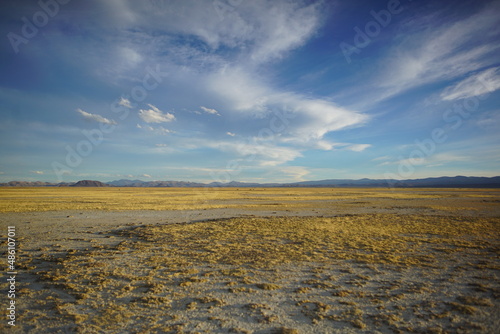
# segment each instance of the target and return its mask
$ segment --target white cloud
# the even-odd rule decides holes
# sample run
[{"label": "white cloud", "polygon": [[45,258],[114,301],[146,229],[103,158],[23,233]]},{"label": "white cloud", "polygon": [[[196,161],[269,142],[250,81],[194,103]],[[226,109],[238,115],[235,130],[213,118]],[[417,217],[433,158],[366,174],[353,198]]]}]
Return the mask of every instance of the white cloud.
[{"label": "white cloud", "polygon": [[219,140],[211,140],[193,139],[190,141],[184,141],[183,145],[187,148],[192,149],[203,147],[216,149],[242,158],[249,164],[263,166],[277,166],[295,159],[302,156],[301,152],[297,148],[280,146],[273,143],[269,144],[256,141],[239,141],[231,140],[227,141]]},{"label": "white cloud", "polygon": [[203,106],[199,107],[206,113],[214,115],[221,116],[219,112],[217,110],[209,108],[207,108]]},{"label": "white cloud", "polygon": [[132,108],[131,102],[128,99],[121,97],[118,103],[120,105],[130,109]]},{"label": "white cloud", "polygon": [[45,173],[42,171],[32,171],[33,174],[42,175]]},{"label": "white cloud", "polygon": [[318,26],[320,14],[320,4],[315,4],[304,7],[300,7],[299,3],[286,2],[268,1],[265,8],[260,8],[261,21],[259,29],[261,34],[258,37],[255,50],[251,55],[251,59],[259,63],[281,57],[284,53],[301,45],[308,39]]},{"label": "white cloud", "polygon": [[317,140],[315,144],[317,145],[311,144],[310,144],[313,149],[314,147],[321,150],[329,151],[335,149],[335,145],[336,147],[338,144],[330,142],[326,140]]},{"label": "white cloud", "polygon": [[141,177],[148,178],[152,178],[152,176],[148,174],[143,174],[139,176]]},{"label": "white cloud", "polygon": [[171,134],[176,132],[165,128],[162,126],[152,127],[154,126],[147,126],[145,127],[141,127],[147,130],[156,134],[163,135]]},{"label": "white cloud", "polygon": [[253,116],[266,111],[266,104],[270,96],[274,94],[273,90],[265,85],[262,81],[250,74],[244,66],[234,67],[227,66],[207,76],[205,80],[205,85],[209,91],[213,92],[226,102],[231,110],[248,113],[251,112]]},{"label": "white cloud", "polygon": [[256,118],[275,118],[275,113],[285,114],[289,115],[289,119],[277,126],[286,125],[279,132],[283,141],[293,142],[308,143],[316,148],[320,145],[330,150],[334,145],[321,140],[327,133],[362,124],[368,120],[368,116],[339,106],[332,102],[324,99],[312,99],[302,95],[289,92],[284,92],[271,88],[262,81],[248,73],[245,68],[240,66],[235,68],[227,67],[223,70],[208,77],[206,84],[210,89],[228,104],[228,109],[241,113],[249,119]]},{"label": "white cloud", "polygon": [[276,166],[294,160],[302,155],[299,151],[293,148],[277,146],[275,145],[251,144],[244,144],[228,145],[227,143],[222,146],[222,149],[232,151],[244,157],[250,158],[254,158],[257,163],[262,166]]},{"label": "white cloud", "polygon": [[280,171],[288,176],[288,178],[291,178],[292,182],[296,182],[305,181],[304,177],[310,174],[311,173],[307,168],[300,166],[286,166],[280,168]]},{"label": "white cloud", "polygon": [[384,162],[383,162],[379,164],[376,165],[378,166],[383,166],[390,165],[394,164],[394,162],[386,161]]},{"label": "white cloud", "polygon": [[471,75],[465,79],[454,85],[445,89],[441,95],[442,100],[454,100],[483,95],[500,89],[500,66],[495,68],[491,68],[476,74]]},{"label": "white cloud", "polygon": [[81,109],[77,109],[76,111],[82,115],[86,120],[93,121],[100,123],[107,124],[115,125],[117,124],[114,120],[110,120],[99,115],[86,112]]},{"label": "white cloud", "polygon": [[355,144],[347,147],[347,149],[357,152],[361,152],[370,147],[372,146],[369,144]]},{"label": "white cloud", "polygon": [[287,99],[297,114],[297,123],[293,124],[290,132],[302,138],[306,138],[321,139],[326,134],[330,132],[339,130],[347,127],[359,125],[367,120],[367,116],[338,106],[328,101],[319,99],[311,100],[299,96],[295,96]]},{"label": "white cloud", "polygon": [[468,156],[458,154],[449,152],[445,152],[447,153],[441,153],[435,154],[429,157],[429,162],[444,164],[452,162],[466,162],[470,161],[470,157]]},{"label": "white cloud", "polygon": [[118,53],[122,59],[125,65],[130,66],[135,66],[141,62],[143,58],[139,53],[131,48],[127,47],[121,47],[118,49]]},{"label": "white cloud", "polygon": [[230,132],[226,132],[226,135],[233,137],[237,134]]},{"label": "white cloud", "polygon": [[139,117],[144,121],[147,123],[163,123],[170,122],[175,120],[175,116],[172,114],[167,112],[165,113],[160,110],[156,107],[153,105],[149,104],[147,105],[151,108],[149,109],[141,109],[139,113]]}]

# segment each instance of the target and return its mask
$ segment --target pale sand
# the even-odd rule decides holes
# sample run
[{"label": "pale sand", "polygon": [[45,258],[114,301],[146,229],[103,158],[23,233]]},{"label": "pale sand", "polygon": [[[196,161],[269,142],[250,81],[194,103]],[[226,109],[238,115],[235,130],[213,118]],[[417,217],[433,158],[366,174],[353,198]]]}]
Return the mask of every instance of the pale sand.
[{"label": "pale sand", "polygon": [[[317,216],[334,216],[352,214],[387,213],[405,215],[448,216],[450,212],[420,208],[413,203],[398,201],[399,208],[381,206],[346,208],[321,208],[297,212],[291,209],[271,211],[224,209],[177,211],[144,211],[110,212],[67,211],[0,214],[2,235],[8,225],[15,225],[18,242],[17,327],[9,328],[6,318],[6,291],[2,296],[2,318],[0,332],[25,333],[314,333],[498,333],[500,328],[499,235],[491,235],[486,249],[472,248],[457,252],[432,254],[437,258],[430,266],[395,265],[382,263],[366,264],[347,259],[321,263],[307,262],[282,264],[267,268],[257,266],[197,263],[170,267],[154,262],[154,256],[165,256],[163,245],[155,245],[142,238],[139,232],[148,231],[148,227],[177,223],[194,223],[209,220],[236,217]],[[499,217],[497,206],[479,211],[462,211],[461,216]],[[5,292],[7,285],[4,279],[0,285]],[[2,258],[6,258],[4,245]],[[137,229],[141,224],[146,230]]]}]

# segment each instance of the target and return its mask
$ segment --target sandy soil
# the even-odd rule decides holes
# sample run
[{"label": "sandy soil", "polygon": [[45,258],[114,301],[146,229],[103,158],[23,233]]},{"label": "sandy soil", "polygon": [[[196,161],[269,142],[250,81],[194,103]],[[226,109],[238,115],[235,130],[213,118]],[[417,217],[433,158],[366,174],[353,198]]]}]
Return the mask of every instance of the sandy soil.
[{"label": "sandy soil", "polygon": [[[500,329],[500,272],[499,205],[479,206],[472,202],[464,208],[462,201],[458,209],[452,198],[433,206],[409,200],[398,201],[378,199],[377,203],[338,207],[320,205],[298,210],[292,208],[269,210],[224,208],[220,209],[173,211],[135,211],[115,212],[93,211],[58,211],[0,214],[0,227],[4,237],[8,226],[16,226],[16,327],[7,325],[8,284],[2,279],[2,313],[1,332],[24,333],[345,333],[498,333]],[[409,249],[409,256],[418,256],[419,262],[360,261],[359,257],[317,256],[311,254],[310,261],[296,260],[263,265],[259,258],[252,262],[212,262],[193,259],[173,261],[174,255],[181,259],[183,245],[193,251],[210,252],[203,244],[218,242],[204,234],[205,229],[236,219],[242,223],[263,217],[270,220],[298,217],[303,220],[319,218],[348,219],[352,222],[368,215],[378,215],[378,219],[401,217],[427,217],[426,221],[444,221],[438,217],[455,218],[476,223],[476,218],[491,229],[483,235],[465,232],[454,238],[452,244],[439,243],[443,236],[414,232],[419,244]],[[262,239],[266,253],[255,253],[258,258],[274,257],[286,239]],[[169,225],[182,229],[190,225],[200,229],[198,234],[181,235],[179,240]],[[359,246],[361,250],[376,255],[382,251]],[[6,259],[6,246],[3,242],[2,258]],[[259,241],[251,239],[257,250]],[[324,249],[326,255],[332,250]]]}]

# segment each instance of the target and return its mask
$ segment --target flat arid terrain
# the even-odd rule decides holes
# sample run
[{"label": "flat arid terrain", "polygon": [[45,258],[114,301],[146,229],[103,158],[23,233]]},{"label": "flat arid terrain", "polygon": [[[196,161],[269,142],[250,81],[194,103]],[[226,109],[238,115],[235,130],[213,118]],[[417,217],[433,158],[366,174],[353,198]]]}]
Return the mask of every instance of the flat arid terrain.
[{"label": "flat arid terrain", "polygon": [[[3,241],[12,230],[15,247],[15,288],[4,278],[0,283],[2,293],[0,333],[309,333],[499,333],[500,326],[500,191],[493,189],[368,189],[320,188],[13,188],[0,189],[0,225]],[[9,278],[7,241],[1,248],[4,277]],[[15,299],[15,326],[9,325],[9,306]],[[15,298],[7,297],[14,290]]]}]

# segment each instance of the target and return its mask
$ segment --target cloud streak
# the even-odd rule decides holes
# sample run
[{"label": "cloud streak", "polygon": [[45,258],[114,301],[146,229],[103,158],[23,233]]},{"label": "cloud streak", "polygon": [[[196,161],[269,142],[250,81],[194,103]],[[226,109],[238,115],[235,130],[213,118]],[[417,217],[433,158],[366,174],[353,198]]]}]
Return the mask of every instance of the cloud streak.
[{"label": "cloud streak", "polygon": [[203,106],[200,107],[205,113],[214,115],[221,116],[219,112],[217,110],[209,108],[207,108]]},{"label": "cloud streak", "polygon": [[76,111],[85,119],[89,121],[106,124],[114,125],[118,124],[113,120],[111,120],[103,117],[103,116],[96,114],[88,113],[81,109],[77,109]]},{"label": "cloud streak", "polygon": [[446,101],[461,99],[487,94],[500,89],[500,66],[495,68],[491,68],[470,76],[454,85],[445,89],[441,95],[441,98]]}]

